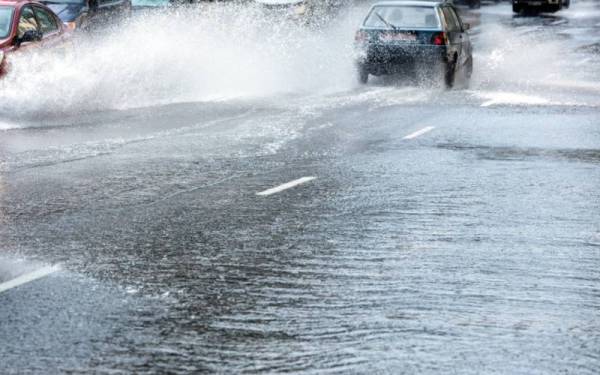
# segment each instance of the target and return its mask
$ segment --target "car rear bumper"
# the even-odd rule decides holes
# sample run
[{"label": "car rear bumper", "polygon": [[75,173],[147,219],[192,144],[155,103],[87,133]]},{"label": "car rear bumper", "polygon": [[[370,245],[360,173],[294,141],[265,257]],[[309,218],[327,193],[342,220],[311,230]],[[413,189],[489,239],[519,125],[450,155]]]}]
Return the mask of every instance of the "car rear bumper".
[{"label": "car rear bumper", "polygon": [[360,54],[360,52],[356,62],[363,68],[371,74],[378,75],[396,73],[407,71],[413,71],[425,67],[430,67],[438,65],[447,61],[445,46],[423,45],[411,45],[393,46],[371,45]]},{"label": "car rear bumper", "polygon": [[562,0],[513,0],[513,4],[521,6],[534,7],[555,6],[559,6],[562,4]]}]

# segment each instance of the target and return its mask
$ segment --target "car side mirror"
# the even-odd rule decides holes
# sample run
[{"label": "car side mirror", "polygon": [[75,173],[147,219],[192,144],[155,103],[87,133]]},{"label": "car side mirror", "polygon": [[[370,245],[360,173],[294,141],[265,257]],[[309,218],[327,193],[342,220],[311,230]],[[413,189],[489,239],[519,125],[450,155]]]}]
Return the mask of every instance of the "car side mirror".
[{"label": "car side mirror", "polygon": [[27,30],[25,32],[21,38],[17,38],[16,42],[16,46],[19,47],[23,43],[32,42],[41,40],[43,36],[41,32],[37,30]]},{"label": "car side mirror", "polygon": [[464,31],[470,30],[471,28],[471,27],[470,23],[464,23],[463,25]]}]

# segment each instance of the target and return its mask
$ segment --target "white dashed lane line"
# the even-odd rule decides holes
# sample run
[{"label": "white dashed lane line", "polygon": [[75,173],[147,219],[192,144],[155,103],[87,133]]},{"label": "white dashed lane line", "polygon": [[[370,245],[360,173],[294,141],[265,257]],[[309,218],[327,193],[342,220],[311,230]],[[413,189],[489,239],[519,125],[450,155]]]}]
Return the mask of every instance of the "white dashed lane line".
[{"label": "white dashed lane line", "polygon": [[289,182],[270,189],[266,190],[256,193],[256,195],[261,196],[267,196],[275,194],[294,187],[301,185],[314,180],[318,177],[309,176],[307,177],[303,177]]},{"label": "white dashed lane line", "polygon": [[0,284],[0,293],[4,292],[11,289],[22,285],[36,280],[47,276],[57,271],[61,268],[57,266],[47,266],[49,267],[44,267],[37,270],[20,276],[4,283]]},{"label": "white dashed lane line", "polygon": [[403,138],[405,140],[410,140],[416,138],[433,130],[436,127],[429,126],[408,135]]}]

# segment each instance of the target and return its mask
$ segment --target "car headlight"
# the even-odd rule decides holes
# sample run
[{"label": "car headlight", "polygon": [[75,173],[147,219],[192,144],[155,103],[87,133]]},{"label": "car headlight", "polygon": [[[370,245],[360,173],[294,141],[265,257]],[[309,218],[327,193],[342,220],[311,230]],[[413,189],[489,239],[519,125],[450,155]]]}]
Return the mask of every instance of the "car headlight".
[{"label": "car headlight", "polygon": [[72,31],[75,30],[77,26],[76,22],[66,22],[64,23],[68,30]]},{"label": "car headlight", "polygon": [[304,15],[306,12],[306,6],[305,4],[301,4],[301,5],[296,6],[294,10],[297,15]]}]

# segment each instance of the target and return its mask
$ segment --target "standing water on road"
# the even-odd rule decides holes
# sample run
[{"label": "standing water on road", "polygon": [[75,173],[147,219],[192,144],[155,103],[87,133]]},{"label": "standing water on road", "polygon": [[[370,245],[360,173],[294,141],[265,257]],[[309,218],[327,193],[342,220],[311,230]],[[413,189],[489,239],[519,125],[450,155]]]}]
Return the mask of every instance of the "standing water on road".
[{"label": "standing water on road", "polygon": [[[349,7],[324,24],[304,24],[267,15],[257,6],[224,2],[205,3],[139,16],[101,35],[78,35],[72,52],[57,56],[40,52],[15,58],[10,75],[0,81],[0,285],[0,373],[393,373],[595,373],[600,366],[600,85],[599,59],[600,5],[593,1],[574,1],[570,9],[551,15],[513,16],[508,3],[486,4],[479,10],[460,9],[465,20],[473,25],[475,68],[470,87],[447,91],[397,79],[375,79],[365,86],[357,85],[353,60],[353,35],[365,14],[368,2]],[[13,288],[5,283],[59,264],[54,273]],[[284,190],[293,180],[307,182]]]}]

